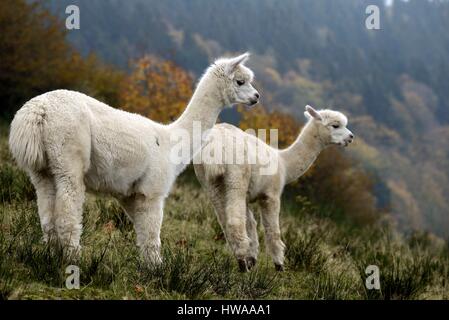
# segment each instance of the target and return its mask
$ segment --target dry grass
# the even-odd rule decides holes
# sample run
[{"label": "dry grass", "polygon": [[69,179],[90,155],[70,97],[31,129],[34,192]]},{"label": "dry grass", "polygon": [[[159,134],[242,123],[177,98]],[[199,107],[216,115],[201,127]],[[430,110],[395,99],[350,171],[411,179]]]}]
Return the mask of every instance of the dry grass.
[{"label": "dry grass", "polygon": [[[319,212],[308,202],[286,199],[281,214],[284,238],[288,249],[286,271],[281,273],[275,271],[263,248],[256,269],[246,274],[239,273],[236,264],[225,243],[210,204],[199,187],[191,171],[187,171],[179,180],[166,204],[162,233],[164,263],[156,268],[149,268],[141,263],[134,243],[135,237],[132,227],[115,199],[88,195],[84,212],[83,255],[79,261],[73,261],[62,253],[57,245],[44,245],[41,241],[41,234],[33,190],[26,176],[14,166],[3,149],[1,154],[0,183],[0,299],[260,299],[447,299],[449,295],[448,279],[449,265],[447,244],[439,244],[424,236],[414,237],[408,241],[390,229],[377,226],[356,227],[334,220],[329,212]],[[365,290],[365,267],[371,264],[377,264],[381,271],[381,291]],[[81,287],[78,291],[65,289],[65,267],[70,264],[79,265],[81,272]],[[0,143],[6,146],[4,138]]]}]

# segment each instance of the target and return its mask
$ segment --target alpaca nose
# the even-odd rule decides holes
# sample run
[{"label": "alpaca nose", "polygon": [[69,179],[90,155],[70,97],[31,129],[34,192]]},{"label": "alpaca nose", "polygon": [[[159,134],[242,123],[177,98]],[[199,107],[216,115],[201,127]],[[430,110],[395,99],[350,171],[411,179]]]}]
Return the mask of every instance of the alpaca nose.
[{"label": "alpaca nose", "polygon": [[352,140],[354,137],[354,136],[351,132],[350,135],[349,135]]},{"label": "alpaca nose", "polygon": [[260,97],[259,93],[256,92],[255,95],[256,99],[259,99]]}]

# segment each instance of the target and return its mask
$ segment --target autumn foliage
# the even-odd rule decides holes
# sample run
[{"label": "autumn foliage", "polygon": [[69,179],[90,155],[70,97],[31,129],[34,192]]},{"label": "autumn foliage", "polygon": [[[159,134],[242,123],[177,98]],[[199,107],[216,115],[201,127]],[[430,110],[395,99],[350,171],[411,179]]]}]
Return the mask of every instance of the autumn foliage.
[{"label": "autumn foliage", "polygon": [[62,22],[54,16],[39,3],[21,0],[13,1],[0,1],[0,26],[2,30],[0,40],[0,100],[2,104],[2,116],[9,119],[21,105],[29,99],[44,92],[61,88],[81,91],[113,105],[118,102],[117,98],[118,86],[121,81],[122,73],[113,68],[102,63],[93,55],[82,57],[66,40],[66,30]]},{"label": "autumn foliage", "polygon": [[159,122],[166,123],[171,122],[177,118],[185,108],[192,94],[192,79],[190,75],[181,68],[175,65],[172,61],[162,60],[154,56],[143,56],[145,57],[132,62],[132,71],[130,75],[126,77],[121,87],[120,94],[121,107],[128,111],[138,113]]},{"label": "autumn foliage", "polygon": [[22,100],[22,96],[31,96],[35,90],[45,90],[54,85],[59,79],[58,73],[68,63],[69,46],[65,43],[64,34],[60,30],[57,20],[46,11],[36,4],[29,5],[23,0],[16,1],[0,1],[0,22],[2,33],[0,39],[0,97],[3,103],[4,112],[11,112],[10,107]]},{"label": "autumn foliage", "polygon": [[[65,39],[65,29],[61,21],[54,17],[40,4],[23,0],[0,1],[0,24],[2,28],[2,34],[0,38],[0,98],[3,116],[8,119],[27,100],[46,91],[63,88],[81,91],[113,106],[144,115],[158,122],[167,123],[176,119],[184,110],[193,92],[193,81],[189,73],[171,61],[148,55],[131,62],[131,72],[127,74],[103,63],[94,55],[83,57]],[[301,195],[321,206],[332,208],[358,220],[363,220],[376,214],[376,201],[372,191],[372,182],[368,175],[338,149],[331,148],[322,153],[314,165],[297,183],[288,187],[294,196]],[[248,110],[239,108],[241,116],[240,127],[244,129],[278,129],[278,144],[281,149],[295,141],[301,127],[292,115],[276,111],[269,111],[262,106]],[[301,87],[306,86],[301,81]]]},{"label": "autumn foliage", "polygon": [[267,130],[267,143],[270,143],[269,129],[278,129],[278,146],[281,148],[286,147],[294,142],[300,130],[300,125],[293,117],[285,113],[279,112],[278,111],[268,112],[264,106],[260,105],[250,110],[240,107],[239,109],[241,116],[241,120],[239,125],[242,130],[253,129],[257,131],[257,129],[263,129]]}]

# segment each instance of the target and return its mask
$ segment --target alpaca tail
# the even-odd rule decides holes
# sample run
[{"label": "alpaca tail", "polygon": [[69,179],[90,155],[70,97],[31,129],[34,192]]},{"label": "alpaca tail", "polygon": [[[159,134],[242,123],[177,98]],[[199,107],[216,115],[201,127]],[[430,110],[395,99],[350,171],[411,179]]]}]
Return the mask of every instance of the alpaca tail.
[{"label": "alpaca tail", "polygon": [[11,124],[10,130],[9,143],[10,150],[18,165],[23,169],[38,171],[44,168],[46,164],[46,159],[43,138],[43,129],[45,122],[45,114],[42,101],[30,100],[17,112]]}]

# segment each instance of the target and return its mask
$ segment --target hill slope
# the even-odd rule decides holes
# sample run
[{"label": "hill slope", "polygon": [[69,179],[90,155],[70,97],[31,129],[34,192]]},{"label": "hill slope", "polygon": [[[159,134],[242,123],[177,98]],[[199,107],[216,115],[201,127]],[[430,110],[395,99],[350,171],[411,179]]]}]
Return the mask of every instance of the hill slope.
[{"label": "hill slope", "polygon": [[[447,144],[449,136],[449,62],[446,57],[449,53],[449,1],[395,1],[393,6],[385,7],[382,1],[337,0],[332,2],[320,0],[285,1],[281,4],[273,0],[219,1],[207,1],[195,0],[187,2],[181,0],[157,1],[136,0],[125,4],[119,0],[99,1],[52,0],[47,3],[54,13],[64,18],[66,5],[74,3],[81,7],[81,30],[67,32],[69,39],[84,53],[95,52],[107,61],[126,69],[129,60],[145,53],[151,53],[175,61],[183,67],[198,75],[212,58],[228,52],[249,50],[254,53],[250,65],[255,70],[265,105],[272,110],[281,110],[302,119],[302,110],[305,104],[341,109],[350,115],[350,123],[359,141],[364,141],[353,155],[363,161],[364,165],[383,181],[376,187],[380,205],[389,207],[402,230],[419,229],[430,230],[444,237],[449,237],[449,148]],[[374,3],[381,8],[381,30],[374,31],[365,29],[365,7]],[[238,115],[227,113],[226,119],[236,122]]]},{"label": "hill slope", "polygon": [[[25,174],[13,165],[7,152],[6,130],[2,130],[3,134],[0,140],[0,280],[0,299],[214,299],[218,298],[233,299],[415,299],[449,299],[448,277],[449,273],[448,246],[424,234],[415,234],[412,238],[405,239],[387,226],[356,227],[351,224],[337,221],[305,200],[284,201],[281,214],[283,237],[287,247],[286,272],[275,272],[273,264],[265,254],[263,244],[257,267],[247,274],[238,273],[236,262],[227,247],[209,201],[189,170],[180,178],[167,201],[162,232],[164,263],[159,269],[149,269],[141,264],[135,244],[135,237],[132,226],[114,199],[91,195],[87,197],[83,220],[84,230],[82,237],[83,255],[81,261],[71,261],[55,246],[44,245],[41,241],[41,233],[33,188]],[[366,277],[365,267],[375,264],[381,269],[381,290],[366,290],[364,285]],[[65,288],[65,269],[70,263],[80,267],[81,290],[69,290]],[[259,226],[261,241],[264,233]]]}]

